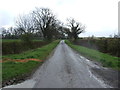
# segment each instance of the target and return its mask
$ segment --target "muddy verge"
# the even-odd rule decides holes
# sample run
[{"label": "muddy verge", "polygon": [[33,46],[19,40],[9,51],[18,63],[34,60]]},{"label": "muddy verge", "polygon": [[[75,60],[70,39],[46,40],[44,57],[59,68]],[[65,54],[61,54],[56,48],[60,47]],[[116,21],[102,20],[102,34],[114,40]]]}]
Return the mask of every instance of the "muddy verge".
[{"label": "muddy verge", "polygon": [[118,78],[119,76],[120,71],[109,69],[111,68],[91,68],[92,74],[93,72],[95,76],[96,75],[99,79],[100,77],[103,81],[104,80],[105,83],[113,87],[113,88],[117,88],[120,87],[120,83]]},{"label": "muddy verge", "polygon": [[[24,81],[25,81],[27,76],[25,74],[24,76],[18,77],[12,78],[14,79],[7,80],[2,82],[2,87],[5,87],[6,86],[15,84],[20,83]],[[1,87],[0,86],[0,88],[1,88]]]}]

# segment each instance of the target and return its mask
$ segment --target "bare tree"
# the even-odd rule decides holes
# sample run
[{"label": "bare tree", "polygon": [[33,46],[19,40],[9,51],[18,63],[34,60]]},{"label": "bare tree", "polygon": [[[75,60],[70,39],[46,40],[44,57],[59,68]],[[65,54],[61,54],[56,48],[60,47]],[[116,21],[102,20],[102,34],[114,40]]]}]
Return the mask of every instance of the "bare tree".
[{"label": "bare tree", "polygon": [[31,14],[26,14],[28,15],[21,15],[17,18],[16,23],[17,28],[20,33],[22,34],[29,33],[33,33],[34,31],[34,22],[33,22]]},{"label": "bare tree", "polygon": [[57,20],[56,21],[55,14],[54,16],[50,9],[46,8],[35,8],[37,9],[33,11],[33,18],[35,23],[35,27],[39,30],[42,31],[43,35],[44,38],[47,39],[51,39],[53,35],[53,33],[56,28],[55,28]]},{"label": "bare tree", "polygon": [[66,27],[63,27],[63,30],[65,34],[66,34],[68,39],[71,39],[72,37],[72,33],[70,29]]},{"label": "bare tree", "polygon": [[2,34],[2,38],[11,39],[15,39],[19,37],[19,36],[18,32],[15,28],[11,27],[7,29],[3,28],[1,28]]},{"label": "bare tree", "polygon": [[67,24],[70,28],[71,29],[67,32],[71,35],[72,35],[72,36],[74,39],[75,41],[77,39],[79,34],[83,32],[85,30],[85,26],[80,23],[76,21],[72,18],[68,19],[68,24]]},{"label": "bare tree", "polygon": [[1,29],[0,27],[0,29],[2,32],[2,39],[3,37],[4,39],[7,34],[7,30],[6,29],[2,27]]}]

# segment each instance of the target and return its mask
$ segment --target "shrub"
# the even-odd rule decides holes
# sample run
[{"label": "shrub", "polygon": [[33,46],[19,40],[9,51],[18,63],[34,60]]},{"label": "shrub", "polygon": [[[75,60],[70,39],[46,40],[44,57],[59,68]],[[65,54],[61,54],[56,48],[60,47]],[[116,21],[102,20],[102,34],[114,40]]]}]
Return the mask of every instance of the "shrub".
[{"label": "shrub", "polygon": [[32,34],[28,33],[21,35],[21,40],[26,43],[27,42],[28,43],[32,42],[33,39]]},{"label": "shrub", "polygon": [[30,46],[31,44],[32,46],[33,47],[28,47],[28,45],[23,42],[19,41],[14,41],[12,42],[2,42],[2,54],[4,55],[13,54],[17,54],[22,52],[25,51],[32,49],[33,49],[44,46],[44,45],[48,44],[48,42],[42,41],[35,41],[31,42]]},{"label": "shrub", "polygon": [[21,39],[25,47],[26,46],[30,48],[33,48],[33,45],[32,44],[33,38],[32,34],[28,33],[21,35]]}]

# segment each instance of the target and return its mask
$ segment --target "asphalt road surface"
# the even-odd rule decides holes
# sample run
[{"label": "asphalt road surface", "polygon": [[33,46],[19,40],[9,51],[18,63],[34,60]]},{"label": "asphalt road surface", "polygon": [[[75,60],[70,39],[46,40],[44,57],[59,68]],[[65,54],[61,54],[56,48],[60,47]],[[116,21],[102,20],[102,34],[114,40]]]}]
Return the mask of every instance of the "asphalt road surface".
[{"label": "asphalt road surface", "polygon": [[31,79],[24,82],[20,84],[8,86],[5,88],[108,88],[111,86],[106,85],[102,79],[96,77],[91,71],[90,69],[91,67],[100,68],[100,67],[80,55],[74,51],[67,45],[65,44],[63,40],[62,40],[56,48],[52,56],[40,67],[38,69],[32,77]]}]

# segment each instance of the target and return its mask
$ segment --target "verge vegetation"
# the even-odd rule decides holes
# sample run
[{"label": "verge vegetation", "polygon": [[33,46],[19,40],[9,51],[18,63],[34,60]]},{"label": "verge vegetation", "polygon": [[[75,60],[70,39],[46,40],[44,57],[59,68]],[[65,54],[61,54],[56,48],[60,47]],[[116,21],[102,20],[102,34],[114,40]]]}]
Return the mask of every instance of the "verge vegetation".
[{"label": "verge vegetation", "polygon": [[[15,82],[19,81],[19,79],[26,77],[28,75],[36,68],[41,64],[43,63],[45,59],[57,45],[59,42],[59,40],[55,40],[57,41],[54,41],[47,45],[43,46],[43,47],[28,51],[25,52],[20,54],[15,54],[2,56],[3,61],[2,66],[2,74],[3,84],[7,84],[8,85]],[[39,59],[40,61],[35,61],[21,62],[15,62],[15,60],[20,59],[30,59],[28,58]],[[41,63],[41,59],[42,61]]]},{"label": "verge vegetation", "polygon": [[119,48],[120,42],[120,38],[95,38],[97,39],[93,38],[87,38],[85,39],[84,37],[83,39],[79,39],[75,42],[74,43],[74,44],[86,47],[88,48],[97,50],[101,52],[109,54],[115,56],[120,57],[120,53],[119,55],[120,51],[120,46]]},{"label": "verge vegetation", "polygon": [[2,42],[2,53],[3,55],[14,54],[18,54],[28,50],[38,48],[43,46],[49,43],[49,42],[44,41],[40,40],[42,41],[38,40],[34,40],[30,43],[28,43],[24,42],[19,39],[12,39],[14,40],[10,39],[3,39]]},{"label": "verge vegetation", "polygon": [[100,52],[96,50],[91,49],[78,45],[80,46],[72,44],[70,41],[66,40],[65,42],[72,48],[74,49],[84,56],[91,60],[96,60],[101,63],[103,63],[101,64],[105,67],[109,67],[115,69],[120,70],[120,58],[113,56]]}]

